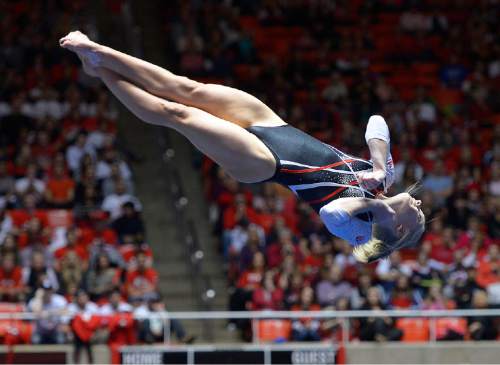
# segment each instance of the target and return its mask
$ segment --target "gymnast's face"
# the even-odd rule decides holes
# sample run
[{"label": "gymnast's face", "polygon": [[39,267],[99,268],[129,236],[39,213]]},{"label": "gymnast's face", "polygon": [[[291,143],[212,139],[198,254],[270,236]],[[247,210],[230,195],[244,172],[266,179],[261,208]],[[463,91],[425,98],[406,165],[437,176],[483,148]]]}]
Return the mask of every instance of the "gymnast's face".
[{"label": "gymnast's face", "polygon": [[396,211],[396,221],[395,223],[398,235],[402,235],[417,228],[421,224],[425,221],[425,217],[420,207],[422,202],[413,198],[409,193],[402,193],[387,199],[388,204]]}]

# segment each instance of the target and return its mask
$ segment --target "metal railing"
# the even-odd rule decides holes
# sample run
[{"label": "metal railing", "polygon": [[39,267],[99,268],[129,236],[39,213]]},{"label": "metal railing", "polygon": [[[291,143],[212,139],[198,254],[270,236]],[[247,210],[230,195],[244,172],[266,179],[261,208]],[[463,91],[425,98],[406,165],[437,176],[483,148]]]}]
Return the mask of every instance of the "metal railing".
[{"label": "metal railing", "polygon": [[[199,309],[209,313],[212,307],[212,302],[215,296],[215,292],[212,288],[210,276],[205,273],[203,268],[204,256],[205,256],[200,244],[196,228],[193,220],[187,216],[186,211],[189,202],[184,192],[182,181],[178,170],[173,161],[175,157],[175,152],[172,147],[169,133],[165,132],[160,135],[160,142],[161,148],[165,151],[163,160],[167,166],[167,173],[166,180],[170,187],[170,193],[177,219],[178,238],[185,248],[187,265],[190,267],[190,277],[194,295],[197,300],[197,305]],[[213,328],[208,323],[204,322],[202,327],[205,339],[213,340]]]},{"label": "metal railing", "polygon": [[[437,319],[442,318],[496,317],[500,318],[500,309],[469,309],[465,310],[396,310],[374,311],[357,310],[343,311],[324,310],[320,311],[210,311],[188,312],[157,312],[145,315],[133,315],[138,320],[156,318],[164,321],[164,343],[169,344],[171,339],[170,326],[170,321],[174,319],[179,320],[200,320],[205,321],[223,319],[244,319],[253,320],[286,319],[294,320],[292,319],[310,318],[327,320],[328,319],[337,319],[341,320],[342,335],[342,341],[344,345],[349,341],[350,325],[350,321],[354,319],[371,317],[372,318],[418,318],[429,319],[430,330],[429,338],[432,343],[438,339],[436,337]],[[27,312],[16,312],[14,313],[0,313],[0,320],[36,320],[41,317],[33,313]],[[253,326],[254,330],[254,343],[259,343],[259,335],[256,331],[258,326]]]}]

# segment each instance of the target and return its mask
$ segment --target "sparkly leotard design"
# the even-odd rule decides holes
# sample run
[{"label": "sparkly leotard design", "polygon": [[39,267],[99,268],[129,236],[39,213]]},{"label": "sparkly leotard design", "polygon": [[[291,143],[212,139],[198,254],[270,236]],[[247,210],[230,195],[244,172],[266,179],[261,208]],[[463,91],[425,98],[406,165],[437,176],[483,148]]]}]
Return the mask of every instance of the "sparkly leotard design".
[{"label": "sparkly leotard design", "polygon": [[[373,198],[377,191],[369,191],[360,187],[355,174],[360,171],[371,170],[374,165],[369,161],[348,155],[334,147],[326,144],[307,134],[289,125],[275,127],[263,127],[255,126],[248,128],[248,131],[256,135],[270,150],[274,154],[276,161],[276,173],[267,181],[273,181],[286,186],[302,199],[307,202],[318,212],[325,205],[335,199],[345,197],[364,197]],[[365,220],[370,220],[369,215],[365,214],[358,217]],[[383,190],[382,184],[378,190]]]}]

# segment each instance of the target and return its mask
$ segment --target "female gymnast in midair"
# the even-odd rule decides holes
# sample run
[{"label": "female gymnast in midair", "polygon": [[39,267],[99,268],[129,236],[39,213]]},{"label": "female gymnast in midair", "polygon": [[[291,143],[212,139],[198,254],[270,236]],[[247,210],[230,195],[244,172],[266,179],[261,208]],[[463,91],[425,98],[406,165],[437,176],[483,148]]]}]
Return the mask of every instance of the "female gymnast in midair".
[{"label": "female gymnast in midair", "polygon": [[387,256],[395,250],[416,244],[424,231],[425,217],[420,207],[421,201],[413,199],[410,191],[390,197],[382,195],[393,182],[394,169],[389,147],[390,139],[388,126],[382,116],[373,116],[369,119],[365,135],[372,159],[368,161],[348,155],[334,147],[323,143],[286,123],[260,100],[240,90],[220,85],[201,83],[172,73],[155,65],[94,42],[77,30],[60,39],[60,46],[76,53],[82,62],[85,72],[102,80],[113,94],[138,118],[148,123],[174,129],[189,139],[192,144],[213,160],[235,179],[245,183],[272,181],[285,185],[313,207],[331,233],[346,240],[354,247],[353,254],[359,262],[370,262]]}]

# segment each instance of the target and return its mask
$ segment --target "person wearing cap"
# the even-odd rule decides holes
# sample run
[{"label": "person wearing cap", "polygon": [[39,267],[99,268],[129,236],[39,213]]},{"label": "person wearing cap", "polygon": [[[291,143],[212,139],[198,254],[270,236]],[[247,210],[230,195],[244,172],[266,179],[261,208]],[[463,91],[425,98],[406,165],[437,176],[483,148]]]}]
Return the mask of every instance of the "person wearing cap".
[{"label": "person wearing cap", "polygon": [[68,305],[67,301],[63,296],[56,293],[50,281],[45,280],[37,291],[32,299],[28,303],[28,310],[36,315],[35,329],[33,333],[32,341],[36,344],[61,344],[65,342],[69,331],[67,324],[68,320]]},{"label": "person wearing cap", "polygon": [[[165,312],[165,305],[162,296],[158,293],[156,293],[148,299],[146,303],[138,307],[134,311],[134,315],[138,321],[138,337],[139,341],[147,343],[158,343],[164,341],[164,319],[157,313],[161,312]],[[175,334],[178,341],[182,343],[189,344],[194,343],[195,337],[187,334],[181,322],[176,319],[170,319],[170,332]]]}]

